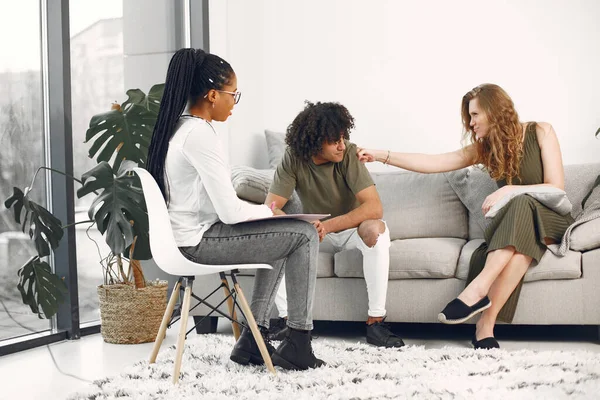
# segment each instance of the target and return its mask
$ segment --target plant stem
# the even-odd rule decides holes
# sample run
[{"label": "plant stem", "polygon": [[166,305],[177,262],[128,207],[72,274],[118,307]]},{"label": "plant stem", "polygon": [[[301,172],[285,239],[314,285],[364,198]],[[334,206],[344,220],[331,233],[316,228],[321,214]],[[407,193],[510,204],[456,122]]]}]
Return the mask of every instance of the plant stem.
[{"label": "plant stem", "polygon": [[78,224],[89,223],[93,223],[96,221],[92,220],[85,220],[87,221],[83,221],[77,222],[63,226],[62,225],[62,229],[69,228],[67,227],[73,226]]},{"label": "plant stem", "polygon": [[115,260],[114,262],[115,257],[114,253],[110,252],[105,261],[106,265],[105,269],[106,275],[106,284],[114,284],[118,282],[119,281],[118,277],[118,273],[112,268],[114,268]]},{"label": "plant stem", "polygon": [[[42,166],[37,169],[35,173],[31,183],[29,187],[30,191],[33,186],[36,178],[40,170],[45,169],[45,170],[49,170],[70,178],[76,181],[83,186],[83,182],[79,179],[78,179],[59,170],[57,170],[53,168]],[[95,191],[92,191],[97,195],[100,194]]]},{"label": "plant stem", "polygon": [[116,254],[116,258],[119,271],[120,274],[125,284],[126,282],[127,284],[128,280],[123,268],[123,264],[122,259],[120,254]]}]

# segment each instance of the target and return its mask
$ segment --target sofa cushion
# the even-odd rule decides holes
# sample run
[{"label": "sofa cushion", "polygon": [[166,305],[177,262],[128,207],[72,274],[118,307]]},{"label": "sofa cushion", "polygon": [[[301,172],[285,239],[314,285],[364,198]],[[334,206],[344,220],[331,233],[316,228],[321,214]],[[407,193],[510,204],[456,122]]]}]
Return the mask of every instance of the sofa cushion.
[{"label": "sofa cushion", "polygon": [[280,163],[286,148],[285,137],[284,133],[265,130],[265,137],[267,145],[268,156],[269,160],[269,165],[271,169],[276,169],[279,164]]},{"label": "sofa cushion", "polygon": [[[327,278],[334,277],[334,255],[331,253],[319,252],[318,257],[317,278]],[[241,270],[238,275],[245,276],[254,276],[256,271],[255,269],[250,269],[248,270]]]},{"label": "sofa cushion", "polygon": [[[569,250],[564,257],[555,256],[552,252],[547,250],[544,254],[538,265],[533,265],[528,268],[524,278],[524,282],[528,282],[544,280],[576,279],[581,277],[581,253],[577,251],[573,251]],[[466,280],[468,276],[469,265],[472,254],[484,240],[470,240],[463,248],[458,263],[456,274],[457,279]]]},{"label": "sofa cushion", "polygon": [[[390,261],[389,280],[421,278],[454,278],[458,259],[461,249],[465,243],[465,239],[449,238],[421,238],[417,239],[393,240],[390,249]],[[362,254],[357,248],[336,253],[334,267],[335,275],[339,277],[364,277],[362,263]]]},{"label": "sofa cushion", "polygon": [[274,174],[274,170],[270,169],[257,169],[246,166],[232,166],[231,171],[231,175],[232,183],[238,197],[242,199],[261,204],[264,203],[270,185],[273,179]]},{"label": "sofa cushion", "polygon": [[318,259],[317,278],[325,278],[334,277],[334,255],[330,253],[321,253],[321,251],[318,255]]},{"label": "sofa cushion", "polygon": [[466,281],[468,277],[469,266],[471,257],[473,253],[485,240],[483,239],[474,239],[468,241],[462,249],[460,255],[456,272],[456,278]]},{"label": "sofa cushion", "polygon": [[498,189],[496,182],[492,180],[486,171],[477,166],[473,166],[456,171],[448,172],[444,174],[450,185],[458,197],[467,209],[469,218],[469,233],[468,237],[470,240],[484,238],[483,234],[488,222],[484,216],[481,207],[486,197]]},{"label": "sofa cushion", "polygon": [[384,218],[390,230],[391,239],[427,238],[446,237],[461,238],[466,239],[468,234],[468,217],[466,209],[449,184],[443,174],[423,174],[411,172],[375,173],[372,176],[383,204]]},{"label": "sofa cushion", "polygon": [[[244,200],[250,201],[254,203],[263,204],[269,191],[269,188],[273,178],[275,170],[271,169],[262,170],[253,168],[248,166],[232,166],[231,173],[232,183],[238,197]],[[289,200],[283,208],[283,211],[289,214],[298,213],[302,213],[302,204],[295,190]]]}]

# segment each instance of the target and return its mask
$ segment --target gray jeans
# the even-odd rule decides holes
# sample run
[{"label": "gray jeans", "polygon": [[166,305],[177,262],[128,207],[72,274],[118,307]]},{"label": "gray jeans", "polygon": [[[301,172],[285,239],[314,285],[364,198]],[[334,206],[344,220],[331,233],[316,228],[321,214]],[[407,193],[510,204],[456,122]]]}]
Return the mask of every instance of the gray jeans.
[{"label": "gray jeans", "polygon": [[205,232],[199,244],[195,246],[180,247],[181,252],[192,261],[205,264],[265,263],[273,266],[272,270],[258,269],[255,277],[251,308],[258,325],[268,327],[272,308],[278,287],[285,271],[288,305],[288,326],[296,329],[309,330],[313,329],[312,318],[312,311],[317,272],[317,261],[319,242],[317,233],[312,224],[303,221],[286,219],[287,220],[267,220],[229,225],[218,222]]}]

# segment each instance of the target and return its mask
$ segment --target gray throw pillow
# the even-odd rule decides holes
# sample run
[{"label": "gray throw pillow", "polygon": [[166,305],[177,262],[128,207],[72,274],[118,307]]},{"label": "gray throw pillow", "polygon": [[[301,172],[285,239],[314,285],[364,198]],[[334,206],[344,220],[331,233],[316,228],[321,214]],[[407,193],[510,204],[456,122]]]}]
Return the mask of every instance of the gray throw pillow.
[{"label": "gray throw pillow", "polygon": [[496,182],[492,180],[488,173],[480,167],[474,166],[455,171],[444,173],[450,185],[469,212],[469,238],[470,240],[483,238],[485,229],[488,223],[483,214],[481,207],[486,197],[498,189]]},{"label": "gray throw pillow", "polygon": [[569,214],[572,209],[572,205],[567,196],[565,191],[554,187],[536,186],[533,187],[525,186],[517,188],[497,201],[486,214],[486,218],[492,218],[505,206],[514,198],[521,195],[528,195],[552,210],[563,216]]},{"label": "gray throw pillow", "polygon": [[233,166],[231,170],[231,177],[234,188],[238,197],[245,200],[260,204],[264,203],[275,171],[271,169],[261,170],[246,166]]},{"label": "gray throw pillow", "polygon": [[[238,197],[244,200],[259,204],[263,204],[268,194],[275,170],[273,169],[260,170],[247,166],[232,166],[231,171],[231,175],[232,183]],[[282,210],[289,214],[302,213],[303,208],[300,200],[296,192],[294,192]]]},{"label": "gray throw pillow", "polygon": [[284,133],[265,130],[265,136],[267,144],[267,148],[269,160],[269,167],[272,169],[276,169],[280,162],[284,154],[286,146]]}]

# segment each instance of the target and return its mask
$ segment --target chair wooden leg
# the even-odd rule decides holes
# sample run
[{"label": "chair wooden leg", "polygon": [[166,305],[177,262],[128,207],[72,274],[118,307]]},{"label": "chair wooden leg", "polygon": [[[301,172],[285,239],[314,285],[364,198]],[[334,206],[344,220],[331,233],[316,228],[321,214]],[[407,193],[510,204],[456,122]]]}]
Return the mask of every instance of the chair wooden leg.
[{"label": "chair wooden leg", "polygon": [[179,290],[181,283],[178,281],[173,290],[171,294],[169,302],[166,309],[157,335],[155,341],[152,351],[150,356],[149,363],[153,363],[155,362],[161,345],[164,339],[166,332],[167,326],[170,320],[176,303],[179,296]]},{"label": "chair wooden leg", "polygon": [[246,317],[249,326],[265,363],[269,371],[275,375],[276,373],[272,361],[265,344],[249,306],[238,282],[234,283],[234,288],[237,293],[239,302],[242,309]]},{"label": "chair wooden leg", "polygon": [[[230,297],[227,299],[227,303],[230,316],[234,321],[237,321],[237,314],[234,305],[233,299],[234,298]],[[239,324],[232,321],[232,327],[235,340],[237,342],[241,334],[240,331]],[[230,290],[228,282],[226,278],[221,278],[224,286],[225,297],[230,296]]]},{"label": "chair wooden leg", "polygon": [[178,383],[179,375],[181,367],[181,363],[185,344],[185,339],[186,335],[189,312],[191,300],[192,286],[192,280],[188,280],[187,279],[182,305],[181,314],[180,324],[181,324],[177,343],[176,352],[176,357],[174,366],[173,381],[174,385]]}]

